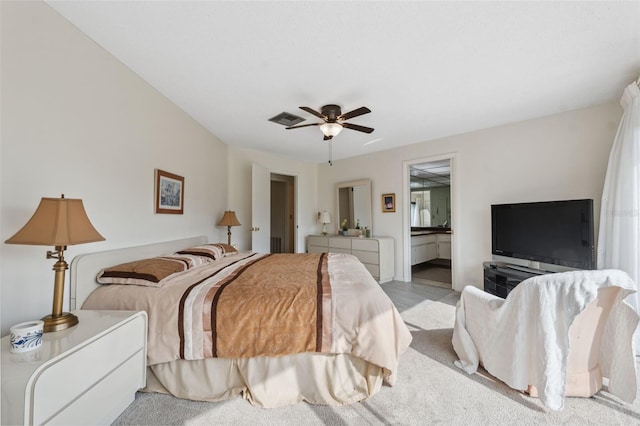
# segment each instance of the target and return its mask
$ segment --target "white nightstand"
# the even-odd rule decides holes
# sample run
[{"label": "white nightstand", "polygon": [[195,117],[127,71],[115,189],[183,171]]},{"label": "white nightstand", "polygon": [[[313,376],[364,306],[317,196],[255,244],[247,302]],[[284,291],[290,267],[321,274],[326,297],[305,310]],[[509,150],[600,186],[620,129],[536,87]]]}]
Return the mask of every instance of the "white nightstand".
[{"label": "white nightstand", "polygon": [[79,317],[79,324],[66,330],[44,334],[42,346],[34,351],[18,354],[9,353],[10,344],[8,336],[1,339],[1,424],[110,424],[134,400],[136,391],[146,385],[146,356],[147,316],[145,312],[121,311],[90,311],[80,310],[73,313]]}]

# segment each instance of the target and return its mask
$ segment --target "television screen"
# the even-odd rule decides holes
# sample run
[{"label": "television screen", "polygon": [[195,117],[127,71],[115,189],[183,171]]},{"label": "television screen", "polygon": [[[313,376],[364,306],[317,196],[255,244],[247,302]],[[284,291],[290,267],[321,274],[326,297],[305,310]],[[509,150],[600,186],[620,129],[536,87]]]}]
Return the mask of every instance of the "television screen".
[{"label": "television screen", "polygon": [[507,204],[492,205],[492,254],[564,266],[579,269],[595,269],[595,254],[593,216],[593,199]]}]

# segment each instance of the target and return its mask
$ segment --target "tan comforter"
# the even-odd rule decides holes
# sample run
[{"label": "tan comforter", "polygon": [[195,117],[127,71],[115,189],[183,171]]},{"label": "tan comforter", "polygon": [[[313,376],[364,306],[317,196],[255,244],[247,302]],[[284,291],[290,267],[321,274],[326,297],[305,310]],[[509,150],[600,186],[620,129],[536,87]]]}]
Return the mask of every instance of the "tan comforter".
[{"label": "tan comforter", "polygon": [[377,283],[354,256],[342,254],[239,254],[226,257],[211,264],[189,271],[169,281],[161,287],[148,287],[133,285],[104,285],[92,293],[83,305],[83,309],[145,310],[149,317],[148,364],[152,365],[180,359],[241,358],[311,352],[351,354],[385,369],[385,380],[394,384],[399,357],[411,342],[411,335],[396,309]]}]

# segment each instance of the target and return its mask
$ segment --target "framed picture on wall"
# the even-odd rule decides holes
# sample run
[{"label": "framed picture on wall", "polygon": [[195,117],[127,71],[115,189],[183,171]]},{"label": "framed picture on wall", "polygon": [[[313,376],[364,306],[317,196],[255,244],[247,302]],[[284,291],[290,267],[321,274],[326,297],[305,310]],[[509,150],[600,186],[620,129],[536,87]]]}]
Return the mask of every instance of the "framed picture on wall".
[{"label": "framed picture on wall", "polygon": [[382,194],[381,198],[382,204],[382,211],[383,213],[390,212],[395,212],[396,210],[395,199],[395,193],[391,193],[389,194]]},{"label": "framed picture on wall", "polygon": [[184,192],[184,177],[179,176],[159,169],[155,169],[155,213],[170,214],[183,214]]}]

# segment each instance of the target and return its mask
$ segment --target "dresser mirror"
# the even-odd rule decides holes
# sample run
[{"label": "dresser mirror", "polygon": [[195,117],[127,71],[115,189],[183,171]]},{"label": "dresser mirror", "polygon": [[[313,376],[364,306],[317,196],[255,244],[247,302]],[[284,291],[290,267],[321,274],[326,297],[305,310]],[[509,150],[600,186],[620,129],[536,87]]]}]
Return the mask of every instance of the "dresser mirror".
[{"label": "dresser mirror", "polygon": [[343,221],[347,219],[347,228],[354,230],[358,224],[360,229],[366,227],[372,229],[371,179],[360,179],[336,184],[336,210],[335,219],[337,232],[341,230]]}]

